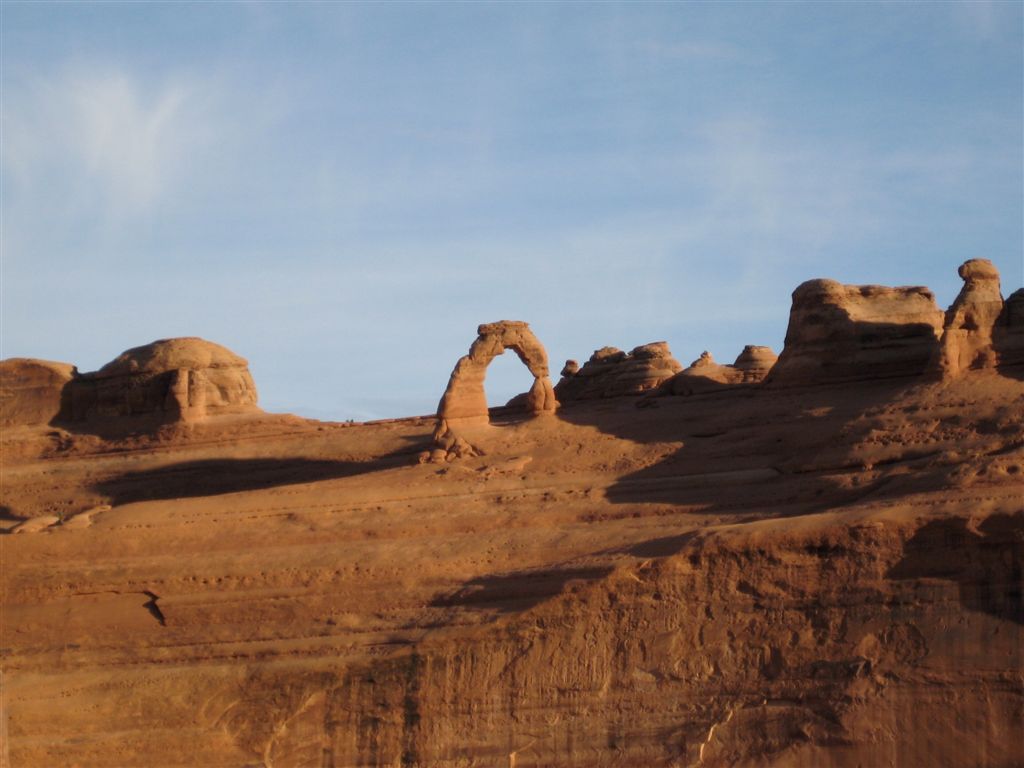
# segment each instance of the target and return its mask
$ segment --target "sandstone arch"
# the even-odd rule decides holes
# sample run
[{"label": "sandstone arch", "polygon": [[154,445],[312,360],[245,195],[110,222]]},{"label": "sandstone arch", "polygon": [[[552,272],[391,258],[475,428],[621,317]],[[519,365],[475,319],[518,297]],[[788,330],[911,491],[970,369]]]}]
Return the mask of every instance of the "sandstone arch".
[{"label": "sandstone arch", "polygon": [[440,423],[488,422],[488,408],[484,385],[486,370],[491,361],[507,349],[513,350],[535,378],[526,398],[525,407],[532,414],[554,413],[556,406],[556,400],[549,374],[547,353],[526,322],[504,320],[479,326],[477,338],[470,347],[468,354],[459,359],[451,375],[445,392],[440,401],[437,414]]}]

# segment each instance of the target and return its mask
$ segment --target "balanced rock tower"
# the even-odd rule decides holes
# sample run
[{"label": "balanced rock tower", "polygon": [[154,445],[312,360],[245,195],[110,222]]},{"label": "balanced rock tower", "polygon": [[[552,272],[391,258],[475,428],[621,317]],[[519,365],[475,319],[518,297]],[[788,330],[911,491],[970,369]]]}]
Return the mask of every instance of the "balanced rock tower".
[{"label": "balanced rock tower", "polygon": [[956,376],[967,369],[991,369],[996,367],[997,361],[996,351],[993,344],[993,335],[1003,311],[1004,304],[1000,288],[1000,275],[995,266],[987,259],[971,259],[960,266],[958,273],[965,282],[959,294],[946,313],[938,362],[942,377]]}]

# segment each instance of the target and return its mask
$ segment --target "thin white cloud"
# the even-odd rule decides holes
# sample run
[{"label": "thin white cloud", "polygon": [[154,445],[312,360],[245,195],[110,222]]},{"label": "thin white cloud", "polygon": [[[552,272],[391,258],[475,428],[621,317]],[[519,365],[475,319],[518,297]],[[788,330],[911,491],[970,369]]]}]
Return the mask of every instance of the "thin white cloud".
[{"label": "thin white cloud", "polygon": [[154,85],[121,69],[98,71],[69,71],[47,78],[39,77],[15,83],[6,89],[4,111],[3,169],[15,201],[38,202],[41,197],[65,211],[115,220],[150,210],[179,186],[191,155],[210,145],[217,127],[217,94],[213,84],[176,76]]}]

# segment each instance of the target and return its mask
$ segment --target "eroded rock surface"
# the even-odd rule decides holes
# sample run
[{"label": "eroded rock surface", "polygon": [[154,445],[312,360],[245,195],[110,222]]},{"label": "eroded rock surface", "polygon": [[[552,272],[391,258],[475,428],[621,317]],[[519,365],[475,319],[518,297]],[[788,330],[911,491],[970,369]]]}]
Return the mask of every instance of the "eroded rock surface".
[{"label": "eroded rock surface", "polygon": [[60,412],[65,387],[77,373],[72,364],[25,358],[13,358],[0,361],[0,425],[5,427],[46,425],[55,419]]},{"label": "eroded rock surface", "polygon": [[604,347],[594,352],[588,361],[581,367],[573,360],[568,361],[562,371],[562,377],[555,387],[555,394],[560,402],[597,399],[640,394],[652,390],[681,370],[682,366],[673,356],[666,341],[658,341],[638,346],[628,353],[613,347]]},{"label": "eroded rock surface", "polygon": [[534,381],[523,403],[527,411],[537,414],[554,412],[557,405],[549,375],[547,352],[525,321],[501,321],[478,326],[478,338],[472,344],[468,354],[458,360],[438,408],[438,420],[449,422],[472,421],[487,421],[488,407],[484,384],[487,367],[494,358],[509,349],[513,350],[534,376]]},{"label": "eroded rock surface", "polygon": [[126,351],[97,371],[76,376],[70,385],[70,394],[62,418],[69,422],[113,423],[125,419],[179,422],[199,420],[209,415],[241,412],[256,409],[257,392],[246,360],[220,345],[194,337],[161,340]]},{"label": "eroded rock surface", "polygon": [[808,384],[919,376],[926,372],[935,356],[943,326],[943,314],[936,304],[932,292],[924,287],[897,287],[844,285],[832,280],[817,279],[803,283],[794,292],[784,349],[767,380],[774,384]]},{"label": "eroded rock surface", "polygon": [[1013,292],[1006,300],[993,333],[993,344],[996,350],[999,370],[1024,378],[1024,287]]},{"label": "eroded rock surface", "polygon": [[1003,309],[1003,301],[1000,289],[1000,277],[998,271],[990,261],[983,259],[971,259],[959,267],[959,275],[964,281],[964,286],[946,314],[938,365],[942,376],[955,376],[968,369],[991,369],[996,367],[997,357],[993,342],[993,334]]},{"label": "eroded rock surface", "polygon": [[709,352],[703,352],[700,357],[660,386],[657,391],[656,395],[687,395],[710,391],[726,386],[761,383],[767,376],[777,359],[770,347],[747,345],[731,366],[717,363]]},{"label": "eroded rock surface", "polygon": [[[901,332],[872,337],[856,318],[885,316],[886,303],[906,310],[908,289],[871,289],[850,300],[840,294],[803,315],[831,321],[851,381],[836,381],[823,330],[793,329],[820,387],[738,386],[766,369],[771,354],[751,348],[729,367],[704,356],[688,370],[718,387],[699,397],[664,398],[645,410],[629,398],[581,401],[551,417],[484,425],[486,456],[443,420],[414,418],[345,425],[266,417],[213,419],[160,441],[115,436],[39,453],[9,449],[35,437],[30,429],[4,430],[0,529],[37,532],[3,537],[4,754],[11,766],[514,766],[689,766],[743,768],[1023,765],[1024,604],[1020,587],[1024,555],[1024,381],[1003,371],[1021,331],[1021,293],[1006,301],[991,332],[999,373],[970,366],[945,379],[859,378],[903,342],[920,366],[919,339],[902,326],[926,325],[938,350],[934,323],[894,322]],[[114,378],[144,377],[179,368],[157,354],[131,356]],[[446,465],[411,461],[432,439]]]}]

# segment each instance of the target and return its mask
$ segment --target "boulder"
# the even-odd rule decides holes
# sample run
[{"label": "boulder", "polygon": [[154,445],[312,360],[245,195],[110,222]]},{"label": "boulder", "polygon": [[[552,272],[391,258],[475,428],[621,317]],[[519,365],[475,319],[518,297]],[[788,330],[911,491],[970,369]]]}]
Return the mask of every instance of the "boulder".
[{"label": "boulder", "polygon": [[562,378],[555,387],[555,394],[560,402],[594,399],[641,394],[654,389],[680,371],[683,367],[674,358],[666,342],[660,341],[638,346],[628,353],[613,347],[604,347],[596,351],[581,368],[571,359],[562,370]]},{"label": "boulder", "polygon": [[6,427],[47,425],[59,415],[66,387],[76,374],[75,368],[72,364],[25,358],[14,358],[0,361],[0,426]]},{"label": "boulder", "polygon": [[803,283],[794,292],[784,348],[767,379],[772,385],[794,385],[919,376],[928,369],[936,353],[943,324],[943,315],[930,290],[924,287],[898,287],[845,285],[832,280],[817,279]]}]

